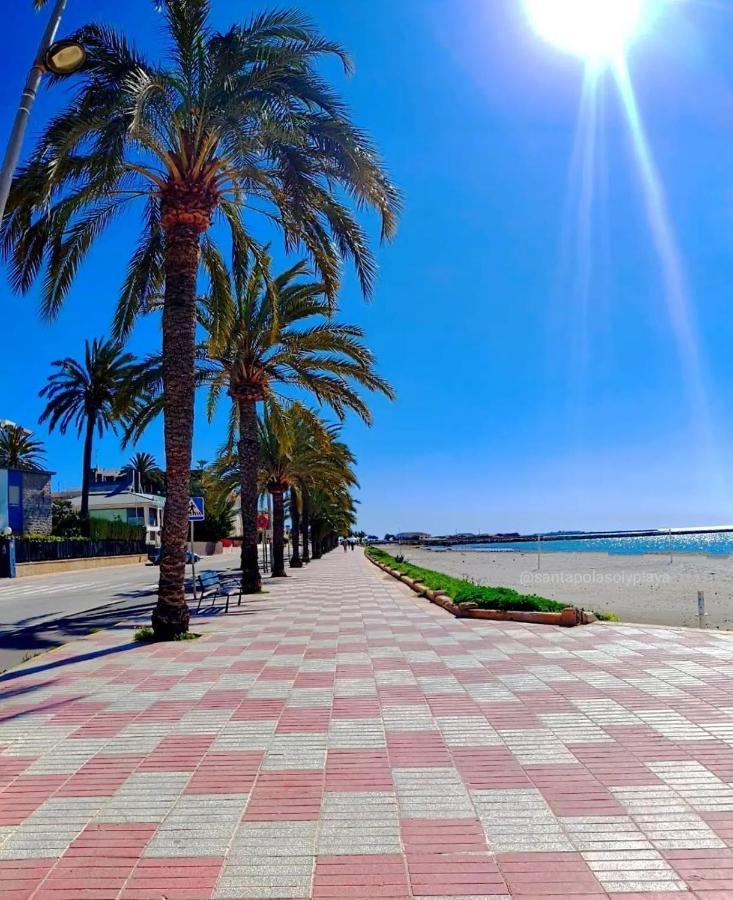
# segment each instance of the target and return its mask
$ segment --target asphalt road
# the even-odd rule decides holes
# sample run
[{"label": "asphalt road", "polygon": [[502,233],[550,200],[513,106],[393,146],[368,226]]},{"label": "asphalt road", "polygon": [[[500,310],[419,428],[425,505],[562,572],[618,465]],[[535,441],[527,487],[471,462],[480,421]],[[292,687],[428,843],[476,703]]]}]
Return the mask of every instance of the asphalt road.
[{"label": "asphalt road", "polygon": [[[60,574],[32,576],[10,580],[0,579],[0,672],[18,664],[28,657],[99,629],[112,627],[121,619],[137,615],[147,618],[156,599],[158,568],[151,565],[134,564],[107,568],[82,570]],[[205,558],[197,564],[197,569],[236,569],[239,558],[238,552],[228,552],[219,556]]]}]

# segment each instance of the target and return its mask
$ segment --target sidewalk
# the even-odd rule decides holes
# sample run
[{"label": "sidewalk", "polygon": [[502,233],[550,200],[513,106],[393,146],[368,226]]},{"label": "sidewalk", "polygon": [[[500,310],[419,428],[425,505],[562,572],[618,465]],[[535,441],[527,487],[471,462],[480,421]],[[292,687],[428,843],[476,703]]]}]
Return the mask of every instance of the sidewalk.
[{"label": "sidewalk", "polygon": [[196,641],[152,646],[133,645],[129,626],[103,632],[35,659],[0,678],[0,899],[171,900],[218,898],[379,898],[632,897],[719,900],[733,895],[733,634],[604,625],[569,630],[454,619],[378,571],[358,553],[337,551],[282,580],[229,615],[191,621],[205,636]]}]

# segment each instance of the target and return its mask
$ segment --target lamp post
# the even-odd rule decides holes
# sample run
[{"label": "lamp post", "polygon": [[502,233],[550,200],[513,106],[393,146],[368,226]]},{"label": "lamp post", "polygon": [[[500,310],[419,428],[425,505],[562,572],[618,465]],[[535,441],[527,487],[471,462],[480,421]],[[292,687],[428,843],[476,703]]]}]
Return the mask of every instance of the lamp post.
[{"label": "lamp post", "polygon": [[33,65],[30,70],[24,87],[9,139],[0,173],[0,224],[3,219],[13,177],[20,155],[30,114],[43,74],[48,71],[60,76],[72,74],[80,69],[86,58],[86,53],[82,45],[74,41],[54,41],[67,0],[57,0],[41,41]]}]

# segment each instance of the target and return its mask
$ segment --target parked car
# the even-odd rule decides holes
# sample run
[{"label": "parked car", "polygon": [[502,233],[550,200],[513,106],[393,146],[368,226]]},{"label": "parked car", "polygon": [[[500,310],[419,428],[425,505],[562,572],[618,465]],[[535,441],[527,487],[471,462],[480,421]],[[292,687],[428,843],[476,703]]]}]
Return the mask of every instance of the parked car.
[{"label": "parked car", "polygon": [[[160,561],[160,555],[161,551],[160,548],[154,548],[148,552],[148,559],[152,565],[159,565]],[[191,564],[192,561],[196,563],[200,561],[201,557],[194,553],[192,557],[191,549],[186,549],[186,564]]]}]

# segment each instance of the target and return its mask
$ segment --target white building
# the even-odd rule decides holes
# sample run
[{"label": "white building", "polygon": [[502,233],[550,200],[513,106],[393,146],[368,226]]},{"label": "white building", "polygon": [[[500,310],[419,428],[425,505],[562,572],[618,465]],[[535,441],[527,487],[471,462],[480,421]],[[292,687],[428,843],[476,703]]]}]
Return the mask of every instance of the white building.
[{"label": "white building", "polygon": [[[133,491],[121,491],[109,494],[89,493],[89,516],[93,518],[124,522],[130,525],[142,525],[146,527],[146,543],[159,545],[165,498],[159,495],[141,493]],[[69,499],[76,511],[81,509],[81,495]]]}]

